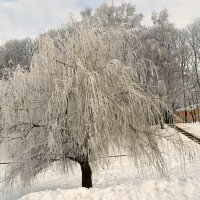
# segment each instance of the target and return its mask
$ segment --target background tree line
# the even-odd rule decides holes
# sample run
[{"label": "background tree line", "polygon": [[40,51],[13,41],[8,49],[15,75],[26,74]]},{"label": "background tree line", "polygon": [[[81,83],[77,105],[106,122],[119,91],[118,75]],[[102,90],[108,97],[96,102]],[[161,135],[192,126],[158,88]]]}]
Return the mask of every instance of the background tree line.
[{"label": "background tree line", "polygon": [[[153,25],[146,26],[142,26],[141,23],[143,16],[142,14],[137,14],[135,6],[124,3],[119,6],[103,4],[94,11],[88,7],[81,11],[82,20],[89,17],[97,17],[105,27],[114,26],[112,27],[122,26],[131,29],[139,39],[137,54],[138,58],[146,58],[146,70],[144,73],[148,74],[146,81],[156,87],[162,88],[162,92],[157,91],[159,98],[164,98],[171,110],[174,111],[178,108],[181,108],[199,104],[200,77],[199,73],[200,57],[200,20],[198,19],[194,22],[183,29],[178,29],[174,24],[170,22],[167,10],[152,13],[152,19]],[[35,40],[29,38],[21,39],[13,39],[5,42],[0,48],[0,64],[1,78],[8,68],[12,68],[19,64],[24,67],[25,70],[29,70],[29,68],[33,53],[37,50],[37,41],[43,36],[41,35]],[[49,30],[48,33],[52,38],[56,38],[62,35],[64,36],[66,27],[61,27],[61,28]],[[154,63],[158,74],[152,74],[151,67]],[[126,51],[126,47],[124,47],[124,51]]]}]

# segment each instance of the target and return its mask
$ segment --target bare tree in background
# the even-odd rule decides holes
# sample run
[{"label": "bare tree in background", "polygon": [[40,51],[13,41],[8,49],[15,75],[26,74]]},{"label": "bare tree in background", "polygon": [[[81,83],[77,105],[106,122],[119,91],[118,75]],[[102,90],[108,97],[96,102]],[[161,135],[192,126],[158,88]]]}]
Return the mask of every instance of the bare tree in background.
[{"label": "bare tree in background", "polygon": [[155,65],[157,70],[159,83],[163,83],[157,88],[161,91],[157,93],[159,98],[165,101],[168,107],[168,109],[160,107],[161,113],[160,121],[161,123],[161,127],[164,128],[164,123],[173,123],[172,117],[172,113],[175,108],[176,103],[178,94],[180,90],[180,84],[182,85],[180,80],[181,72],[179,64],[178,56],[178,52],[176,47],[177,39],[177,31],[175,27],[169,20],[168,12],[167,10],[163,10],[159,12],[152,12],[152,18],[153,26],[143,28],[140,35],[140,39],[143,46],[143,50],[142,52],[144,57],[152,61]]},{"label": "bare tree in background", "polygon": [[28,70],[29,67],[31,62],[32,56],[34,51],[35,45],[33,40],[29,38],[24,38],[26,39],[13,39],[6,42],[5,43],[5,44],[0,47],[0,64],[1,76],[8,71],[7,70],[7,69],[15,67],[16,65],[20,65],[21,66],[26,70]]},{"label": "bare tree in background", "polygon": [[188,36],[187,32],[184,28],[183,30],[180,30],[176,33],[178,34],[176,43],[176,47],[178,52],[177,60],[178,58],[179,62],[181,73],[180,79],[182,79],[182,83],[180,86],[179,94],[178,92],[176,95],[176,97],[178,101],[181,105],[183,105],[185,112],[183,121],[187,123],[188,121],[188,114],[187,107],[189,106],[188,97],[191,93],[191,89],[192,89],[194,82],[193,84],[192,72],[190,68],[191,50],[190,46],[187,40]]},{"label": "bare tree in background", "polygon": [[[196,21],[188,26],[186,30],[187,30],[187,41],[190,47],[190,57],[189,61],[190,61],[189,65],[191,73],[192,84],[191,87],[191,92],[190,96],[188,96],[189,101],[191,102],[191,106],[194,107],[199,107],[199,103],[200,97],[199,93],[200,91],[200,75],[199,71],[200,57],[200,21],[198,18]],[[200,116],[199,109],[197,109],[197,113],[194,114],[194,121],[198,120],[199,122]]]},{"label": "bare tree in background", "polygon": [[123,26],[127,28],[137,28],[141,26],[141,24],[140,24],[143,17],[143,15],[142,14],[138,14],[137,15],[135,6],[129,3],[122,3],[122,4],[118,6],[113,3],[110,5],[104,3],[95,10],[94,14],[92,14],[92,9],[88,7],[86,7],[82,12],[81,10],[81,15],[83,19],[92,16],[99,18],[104,27],[105,26]]},{"label": "bare tree in background", "polygon": [[85,9],[80,12],[81,16],[83,19],[86,18],[90,17],[92,14],[92,9],[90,7],[86,7]]},{"label": "bare tree in background", "polygon": [[192,66],[196,76],[196,82],[199,88],[200,88],[200,84],[199,71],[198,67],[199,69],[200,52],[200,20],[196,20],[193,24],[189,25],[187,29],[188,30],[187,39],[188,37],[188,42],[192,50],[191,63]]}]

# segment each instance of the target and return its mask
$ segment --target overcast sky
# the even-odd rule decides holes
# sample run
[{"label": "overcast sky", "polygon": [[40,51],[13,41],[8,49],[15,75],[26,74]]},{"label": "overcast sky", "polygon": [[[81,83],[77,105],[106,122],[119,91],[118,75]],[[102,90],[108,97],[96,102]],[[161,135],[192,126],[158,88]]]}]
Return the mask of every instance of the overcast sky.
[{"label": "overcast sky", "polygon": [[[71,13],[78,18],[80,12],[84,7],[89,6],[94,9],[103,2],[110,2],[110,0],[0,0],[0,43],[9,39],[14,38],[35,37],[40,33],[51,28],[56,27],[65,23],[69,17]],[[131,2],[136,5],[136,9],[138,13],[143,13],[145,17],[143,21],[144,24],[150,24],[151,13],[153,10],[158,11],[164,8],[167,8],[169,12],[171,22],[173,22],[179,27],[183,27],[192,22],[196,18],[200,17],[200,0],[131,0],[133,1],[125,0],[114,0],[117,4],[120,2]]]}]

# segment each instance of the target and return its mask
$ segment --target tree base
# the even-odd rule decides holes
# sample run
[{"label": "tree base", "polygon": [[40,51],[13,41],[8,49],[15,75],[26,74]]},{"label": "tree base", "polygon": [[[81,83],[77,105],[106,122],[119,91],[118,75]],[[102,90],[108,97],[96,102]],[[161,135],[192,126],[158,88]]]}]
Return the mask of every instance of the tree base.
[{"label": "tree base", "polygon": [[79,162],[79,163],[81,167],[82,175],[82,187],[89,188],[93,187],[92,184],[92,171],[90,166],[88,160],[86,160]]}]

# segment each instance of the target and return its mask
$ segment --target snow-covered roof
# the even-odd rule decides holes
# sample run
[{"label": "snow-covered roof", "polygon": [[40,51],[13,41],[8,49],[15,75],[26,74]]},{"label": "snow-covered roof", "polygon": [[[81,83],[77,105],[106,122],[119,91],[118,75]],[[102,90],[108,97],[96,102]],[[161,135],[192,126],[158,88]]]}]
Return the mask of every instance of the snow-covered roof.
[{"label": "snow-covered roof", "polygon": [[177,109],[175,112],[177,112],[187,110],[191,110],[195,109],[200,106],[199,104],[193,104],[184,108]]}]

